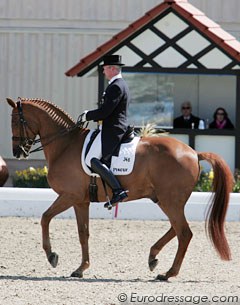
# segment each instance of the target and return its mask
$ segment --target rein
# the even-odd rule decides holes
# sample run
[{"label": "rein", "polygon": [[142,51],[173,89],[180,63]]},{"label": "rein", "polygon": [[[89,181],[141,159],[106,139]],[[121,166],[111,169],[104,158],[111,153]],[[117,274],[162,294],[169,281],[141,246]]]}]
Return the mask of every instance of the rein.
[{"label": "rein", "polygon": [[[45,138],[31,139],[29,136],[27,128],[34,134],[33,130],[31,128],[28,124],[24,117],[21,99],[19,98],[17,102],[17,108],[18,112],[17,115],[19,115],[20,129],[20,137],[12,137],[13,142],[14,141],[19,141],[19,147],[28,155],[32,153],[41,151],[45,148],[44,147],[48,145],[58,138],[63,136],[69,133],[78,128],[82,129],[87,127],[88,123],[82,122],[82,120],[83,114],[79,115],[77,122],[75,125],[69,128],[62,130],[55,134],[44,137]],[[26,151],[25,147],[29,147],[30,148],[31,146],[41,142],[41,141],[45,139],[49,139],[46,143],[42,144],[38,147],[30,151]],[[85,124],[86,126],[83,125]]]}]

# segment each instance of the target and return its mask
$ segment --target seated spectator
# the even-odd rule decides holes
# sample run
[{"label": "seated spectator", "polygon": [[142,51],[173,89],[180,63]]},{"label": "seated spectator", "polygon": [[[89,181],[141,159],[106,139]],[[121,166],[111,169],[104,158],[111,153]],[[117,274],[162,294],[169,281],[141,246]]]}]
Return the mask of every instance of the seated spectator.
[{"label": "seated spectator", "polygon": [[214,120],[209,124],[209,128],[214,129],[234,129],[234,126],[231,121],[228,117],[228,115],[225,109],[221,107],[220,107],[216,109],[213,116]]},{"label": "seated spectator", "polygon": [[176,128],[177,128],[198,129],[199,127],[200,118],[193,115],[192,112],[192,107],[190,102],[188,101],[184,101],[186,102],[182,103],[181,108],[182,115],[174,119],[173,123],[173,127]]}]

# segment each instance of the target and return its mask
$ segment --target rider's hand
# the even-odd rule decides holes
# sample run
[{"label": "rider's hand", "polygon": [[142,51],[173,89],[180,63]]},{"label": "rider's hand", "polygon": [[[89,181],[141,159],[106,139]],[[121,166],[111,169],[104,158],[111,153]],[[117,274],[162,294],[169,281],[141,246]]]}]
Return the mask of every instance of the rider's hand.
[{"label": "rider's hand", "polygon": [[87,121],[86,116],[86,115],[88,111],[89,110],[85,110],[81,115],[81,122],[86,122]]}]

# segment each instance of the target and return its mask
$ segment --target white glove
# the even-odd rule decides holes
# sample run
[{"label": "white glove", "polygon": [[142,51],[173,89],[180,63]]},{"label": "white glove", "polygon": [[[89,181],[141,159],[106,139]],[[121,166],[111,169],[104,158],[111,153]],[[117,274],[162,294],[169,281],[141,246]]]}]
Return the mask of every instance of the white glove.
[{"label": "white glove", "polygon": [[82,122],[86,122],[87,121],[86,116],[86,115],[88,111],[89,110],[85,110],[81,115],[81,120]]}]

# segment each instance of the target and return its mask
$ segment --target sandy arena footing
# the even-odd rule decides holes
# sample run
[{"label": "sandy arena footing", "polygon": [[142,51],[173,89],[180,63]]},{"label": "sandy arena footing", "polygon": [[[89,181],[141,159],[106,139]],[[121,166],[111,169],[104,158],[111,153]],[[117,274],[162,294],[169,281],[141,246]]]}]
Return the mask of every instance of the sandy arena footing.
[{"label": "sandy arena footing", "polygon": [[55,269],[50,266],[41,247],[41,233],[40,218],[8,217],[0,217],[1,242],[0,261],[0,305],[106,305],[131,304],[240,304],[240,226],[238,222],[227,223],[227,235],[232,252],[232,259],[229,263],[221,261],[206,236],[203,222],[191,222],[190,226],[194,234],[179,275],[175,278],[171,278],[168,282],[160,282],[154,280],[158,273],[164,273],[171,265],[175,256],[177,243],[175,239],[168,244],[159,255],[159,264],[154,272],[150,272],[148,268],[148,256],[150,247],[168,230],[170,224],[166,221],[120,220],[90,220],[90,252],[91,264],[90,269],[85,272],[83,280],[69,277],[72,272],[81,264],[81,252],[78,239],[76,221],[72,219],[54,219],[50,225],[50,233],[52,244],[52,250],[59,254],[59,264]]}]

